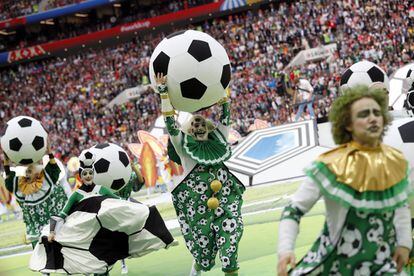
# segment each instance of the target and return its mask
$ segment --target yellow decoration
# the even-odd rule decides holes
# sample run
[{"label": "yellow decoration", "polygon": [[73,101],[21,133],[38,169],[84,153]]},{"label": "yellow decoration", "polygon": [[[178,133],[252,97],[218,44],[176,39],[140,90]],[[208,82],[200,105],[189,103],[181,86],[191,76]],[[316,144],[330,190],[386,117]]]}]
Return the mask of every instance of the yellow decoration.
[{"label": "yellow decoration", "polygon": [[72,156],[74,157],[71,157],[67,163],[67,167],[70,172],[77,172],[80,166],[80,163],[78,157]]},{"label": "yellow decoration", "polygon": [[215,193],[218,192],[222,187],[222,183],[218,180],[213,180],[210,185],[210,186],[214,193],[215,191]]},{"label": "yellow decoration", "polygon": [[44,175],[43,170],[39,175],[34,181],[29,183],[26,179],[25,177],[19,177],[18,182],[18,187],[19,191],[25,195],[29,195],[38,192],[42,186],[44,177]]},{"label": "yellow decoration", "polygon": [[217,198],[213,197],[212,197],[208,199],[207,204],[207,205],[209,209],[213,209],[213,210],[218,208],[219,206],[219,200]]},{"label": "yellow decoration", "polygon": [[353,141],[342,145],[321,155],[318,160],[326,165],[332,173],[337,176],[337,181],[349,186],[353,189],[360,192],[371,191],[383,191],[397,184],[406,177],[408,163],[401,152],[389,146],[382,144],[376,148],[372,148],[364,147]]}]

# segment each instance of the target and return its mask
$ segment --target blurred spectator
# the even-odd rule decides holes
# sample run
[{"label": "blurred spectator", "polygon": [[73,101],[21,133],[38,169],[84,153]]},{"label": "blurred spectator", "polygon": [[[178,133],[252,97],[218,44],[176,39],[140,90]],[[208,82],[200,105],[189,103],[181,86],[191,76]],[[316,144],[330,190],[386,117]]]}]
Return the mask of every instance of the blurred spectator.
[{"label": "blurred spectator", "polygon": [[[390,0],[386,2],[380,1],[369,1],[349,4],[349,1],[312,1],[288,4],[270,5],[256,11],[250,11],[208,21],[194,27],[210,34],[223,44],[230,56],[232,71],[231,91],[233,128],[245,135],[256,117],[276,125],[294,122],[297,109],[289,92],[293,86],[292,81],[296,78],[308,79],[314,89],[315,98],[313,105],[316,119],[320,122],[325,121],[331,104],[338,92],[337,88],[341,73],[354,62],[365,58],[375,62],[389,74],[414,58],[414,34],[413,21],[408,19],[409,1]],[[136,131],[140,129],[150,130],[159,113],[159,97],[149,90],[142,94],[139,99],[111,108],[106,106],[114,97],[127,88],[148,83],[148,64],[153,49],[165,34],[150,34],[117,46],[102,50],[91,50],[62,59],[57,58],[25,64],[14,68],[5,68],[0,71],[0,131],[8,120],[17,115],[29,115],[41,120],[51,135],[53,146],[63,159],[79,154],[80,150],[102,141],[115,141],[122,144],[138,141]],[[331,59],[312,62],[299,66],[287,68],[289,61],[302,49],[332,42],[337,42],[338,50]],[[214,107],[202,112],[211,118],[218,119],[219,111]],[[311,114],[305,111],[302,118],[309,119]]]}]

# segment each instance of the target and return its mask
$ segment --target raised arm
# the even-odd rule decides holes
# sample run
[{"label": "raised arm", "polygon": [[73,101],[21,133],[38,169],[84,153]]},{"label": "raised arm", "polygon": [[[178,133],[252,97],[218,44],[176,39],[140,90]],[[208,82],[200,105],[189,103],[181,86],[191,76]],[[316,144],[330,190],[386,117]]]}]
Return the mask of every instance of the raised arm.
[{"label": "raised arm", "polygon": [[45,168],[45,171],[48,175],[53,184],[55,184],[58,182],[60,173],[61,171],[55,159],[50,147],[50,142],[48,142],[47,151],[48,151],[49,161]]},{"label": "raised arm", "polygon": [[158,73],[156,77],[155,77],[157,85],[157,89],[160,94],[161,100],[161,110],[163,115],[167,130],[170,136],[172,143],[177,151],[181,146],[182,134],[176,123],[174,116],[175,116],[175,112],[172,106],[169,98],[168,89],[166,84],[167,78],[162,73]]},{"label": "raised arm", "polygon": [[5,184],[6,188],[10,193],[14,193],[15,191],[14,187],[15,177],[15,172],[11,171],[10,168],[10,161],[8,157],[4,152],[3,154],[4,158],[3,165],[6,175]]},{"label": "raised arm", "polygon": [[145,180],[140,171],[134,164],[130,164],[132,165],[132,169],[134,172],[134,176],[132,176],[130,181],[134,181],[133,184],[132,189],[134,192],[138,192],[143,186],[145,184]]},{"label": "raised arm", "polygon": [[229,133],[230,125],[230,104],[227,97],[223,97],[218,103],[222,108],[222,112],[220,118],[220,123],[218,124],[218,128],[220,131],[226,138],[227,139]]},{"label": "raised arm", "polygon": [[230,124],[230,105],[227,97],[226,97],[222,99],[217,103],[220,104],[222,107],[222,111],[220,119],[220,123],[226,126],[229,126]]}]

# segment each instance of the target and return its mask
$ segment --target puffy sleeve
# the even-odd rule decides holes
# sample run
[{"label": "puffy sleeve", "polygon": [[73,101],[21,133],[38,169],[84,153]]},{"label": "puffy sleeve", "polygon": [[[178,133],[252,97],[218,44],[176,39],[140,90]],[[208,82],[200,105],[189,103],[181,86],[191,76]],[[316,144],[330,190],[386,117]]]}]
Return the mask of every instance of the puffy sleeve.
[{"label": "puffy sleeve", "polygon": [[170,137],[171,142],[178,154],[181,154],[182,141],[183,137],[182,133],[178,127],[175,120],[175,113],[174,109],[171,104],[168,93],[168,89],[166,85],[158,85],[157,88],[160,94],[161,100],[161,109],[164,119],[165,124]]},{"label": "puffy sleeve", "polygon": [[62,210],[61,210],[57,216],[63,219],[65,219],[69,214],[72,207],[82,199],[82,197],[76,190],[70,197],[67,201],[65,205]]},{"label": "puffy sleeve", "polygon": [[61,171],[52,154],[49,157],[49,161],[45,168],[45,171],[49,177],[53,184],[55,184],[57,183],[59,179],[59,175]]},{"label": "puffy sleeve", "polygon": [[17,184],[18,178],[15,173],[14,171],[11,171],[9,166],[5,166],[4,165],[6,174],[5,185],[6,189],[11,193],[15,193],[17,189]]},{"label": "puffy sleeve", "polygon": [[411,223],[411,215],[410,210],[408,204],[405,205],[395,210],[394,221],[394,225],[396,233],[397,243],[398,247],[399,246],[405,247],[411,250],[412,246]]},{"label": "puffy sleeve", "polygon": [[278,247],[278,253],[292,252],[294,251],[295,243],[299,230],[299,224],[302,216],[308,212],[318,200],[321,196],[320,190],[316,184],[308,177],[302,184],[299,188],[292,196],[287,206],[283,210],[281,217],[279,228]]}]

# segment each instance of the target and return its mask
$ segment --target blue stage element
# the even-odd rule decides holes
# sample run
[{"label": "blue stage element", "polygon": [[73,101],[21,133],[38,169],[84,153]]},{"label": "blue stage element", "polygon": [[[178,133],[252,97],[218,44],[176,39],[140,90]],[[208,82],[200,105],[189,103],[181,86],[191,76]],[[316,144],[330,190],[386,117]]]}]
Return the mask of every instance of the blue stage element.
[{"label": "blue stage element", "polygon": [[41,20],[45,20],[71,14],[98,7],[98,6],[107,5],[116,2],[121,2],[114,0],[90,0],[57,8],[33,14],[26,17],[28,25],[29,24],[40,22]]},{"label": "blue stage element", "polygon": [[273,157],[285,153],[290,150],[294,148],[299,146],[296,137],[297,133],[293,132],[287,132],[285,133],[281,133],[273,135],[274,136],[263,137],[256,141],[242,156],[246,157],[260,161],[264,161],[270,157]]}]

